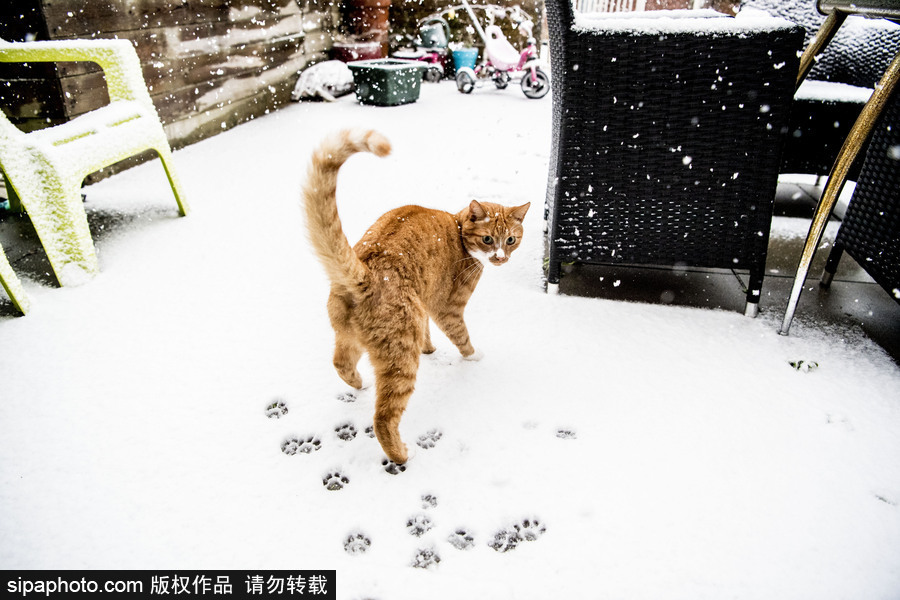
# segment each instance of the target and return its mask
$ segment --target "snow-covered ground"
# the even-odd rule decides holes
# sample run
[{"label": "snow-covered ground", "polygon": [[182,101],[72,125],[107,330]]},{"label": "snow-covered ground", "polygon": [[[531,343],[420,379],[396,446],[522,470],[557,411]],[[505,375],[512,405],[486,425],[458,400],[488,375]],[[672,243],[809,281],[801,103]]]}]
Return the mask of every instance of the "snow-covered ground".
[{"label": "snow-covered ground", "polygon": [[[447,83],[424,86],[418,103],[395,108],[361,107],[350,95],[333,104],[307,103],[292,106],[174,154],[193,212],[180,219],[159,162],[143,165],[87,188],[102,273],[82,287],[60,289],[25,280],[34,307],[27,317],[0,316],[0,569],[337,569],[339,599],[575,598],[686,599],[897,599],[900,588],[900,368],[861,334],[797,320],[789,338],[777,335],[778,314],[749,319],[736,312],[545,295],[542,285],[542,213],[549,148],[550,99],[527,100],[518,89],[483,88],[466,97]],[[298,192],[310,151],[325,133],[346,125],[378,128],[395,144],[391,157],[356,156],[343,169],[338,204],[347,234],[355,241],[382,211],[411,202],[456,212],[473,197],[512,204],[531,202],[523,245],[507,266],[486,272],[466,312],[480,362],[463,362],[447,339],[435,332],[436,354],[424,358],[401,432],[415,455],[399,475],[385,472],[382,450],[366,432],[374,410],[371,388],[352,398],[331,367],[332,336],[325,309],[328,284],[305,239]],[[522,541],[504,553],[490,545],[518,525]],[[441,558],[426,569],[412,567],[423,549]],[[320,442],[311,453],[285,451],[312,437]],[[796,230],[782,222],[775,233]]]}]

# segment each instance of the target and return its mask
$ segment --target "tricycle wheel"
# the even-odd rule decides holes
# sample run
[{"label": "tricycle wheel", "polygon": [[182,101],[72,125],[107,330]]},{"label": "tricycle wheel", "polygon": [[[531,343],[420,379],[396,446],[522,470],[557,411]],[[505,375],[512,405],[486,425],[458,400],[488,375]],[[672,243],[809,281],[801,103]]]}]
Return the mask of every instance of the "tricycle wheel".
[{"label": "tricycle wheel", "polygon": [[530,72],[526,72],[521,81],[522,90],[526,97],[533,99],[539,99],[545,96],[550,91],[550,82],[549,78],[540,68],[536,68],[534,72],[534,81]]},{"label": "tricycle wheel", "polygon": [[492,79],[497,89],[501,90],[506,89],[509,83],[510,78],[507,72],[499,71],[493,75]]},{"label": "tricycle wheel", "polygon": [[441,65],[432,65],[425,71],[424,78],[425,80],[432,83],[441,81],[444,75],[444,71]]},{"label": "tricycle wheel", "polygon": [[463,67],[457,72],[456,79],[457,87],[460,92],[467,94],[471,93],[473,91],[476,82],[474,73],[471,69]]}]

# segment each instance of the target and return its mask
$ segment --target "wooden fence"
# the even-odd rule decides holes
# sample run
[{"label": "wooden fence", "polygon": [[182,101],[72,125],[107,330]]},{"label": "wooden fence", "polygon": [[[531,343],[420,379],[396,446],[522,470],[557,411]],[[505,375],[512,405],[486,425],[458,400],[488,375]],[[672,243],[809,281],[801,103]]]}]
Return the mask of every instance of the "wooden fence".
[{"label": "wooden fence", "polygon": [[[120,38],[131,40],[142,62],[144,77],[173,147],[182,147],[265,113],[287,102],[298,72],[312,62],[327,59],[340,18],[337,3],[327,0],[90,0],[18,0],[0,3],[0,37],[9,41],[32,39]],[[109,102],[101,72],[93,63],[61,63],[53,65],[0,66],[0,102],[11,118],[25,130],[64,121]]]}]

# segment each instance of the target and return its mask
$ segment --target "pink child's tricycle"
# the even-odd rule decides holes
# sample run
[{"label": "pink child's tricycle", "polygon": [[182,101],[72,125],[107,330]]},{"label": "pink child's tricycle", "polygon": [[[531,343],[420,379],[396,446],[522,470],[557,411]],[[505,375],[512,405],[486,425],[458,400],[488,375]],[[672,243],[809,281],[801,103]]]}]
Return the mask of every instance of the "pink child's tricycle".
[{"label": "pink child's tricycle", "polygon": [[[467,0],[462,1],[475,27],[485,44],[484,61],[474,69],[465,66],[457,71],[456,80],[459,91],[463,93],[471,93],[476,85],[477,78],[490,78],[498,89],[505,89],[513,77],[521,77],[521,88],[526,97],[536,99],[544,97],[550,91],[550,79],[539,66],[536,43],[533,37],[529,37],[526,47],[521,53],[515,49],[505,37],[499,26],[492,25],[482,29]],[[530,35],[531,21],[524,21],[518,26]]]}]

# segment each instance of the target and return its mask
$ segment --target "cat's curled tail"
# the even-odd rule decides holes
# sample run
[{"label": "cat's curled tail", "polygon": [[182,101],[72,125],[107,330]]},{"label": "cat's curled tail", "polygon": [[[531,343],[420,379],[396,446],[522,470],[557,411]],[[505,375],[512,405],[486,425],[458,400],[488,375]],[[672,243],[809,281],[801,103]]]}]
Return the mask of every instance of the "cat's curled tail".
[{"label": "cat's curled tail", "polygon": [[389,141],[381,134],[373,130],[343,130],[327,137],[313,153],[308,169],[307,179],[303,187],[303,195],[307,218],[307,224],[310,240],[332,283],[347,293],[353,294],[359,284],[365,281],[369,273],[367,268],[359,259],[351,247],[343,231],[337,210],[336,197],[337,178],[340,167],[354,154],[361,152],[370,152],[380,157],[388,155],[392,149]]}]

